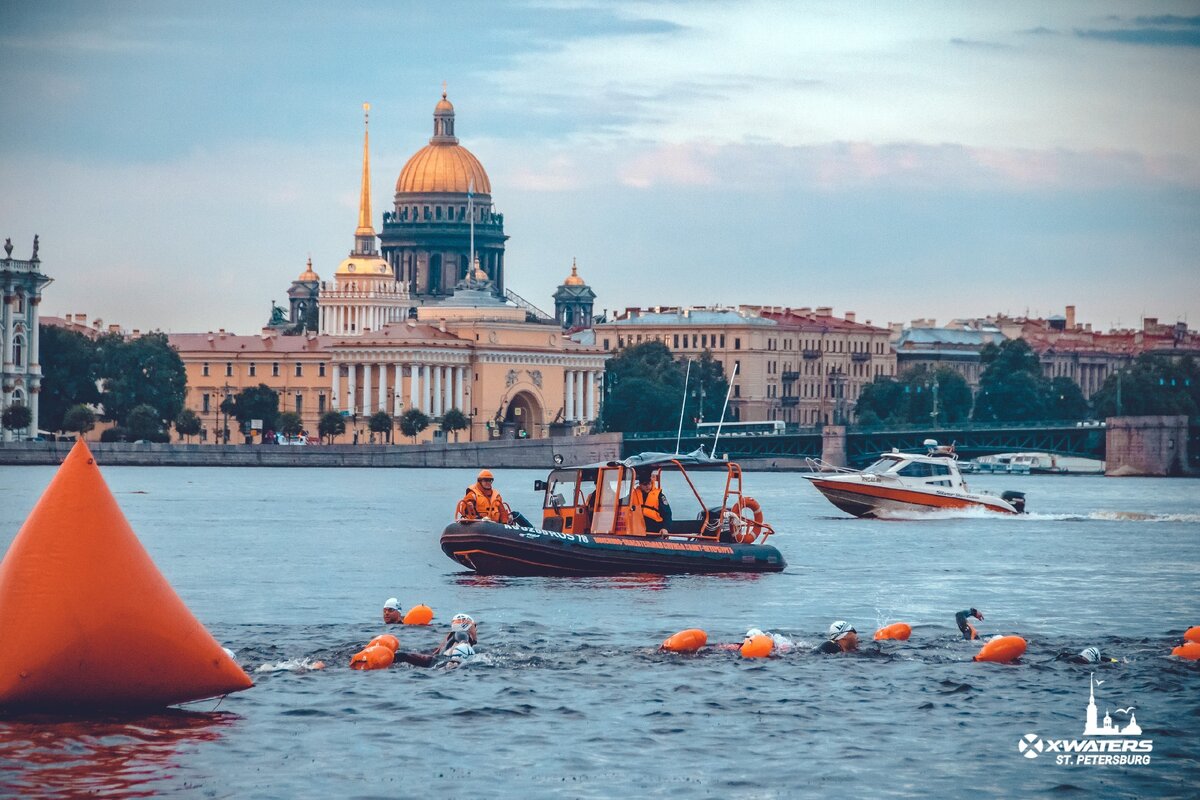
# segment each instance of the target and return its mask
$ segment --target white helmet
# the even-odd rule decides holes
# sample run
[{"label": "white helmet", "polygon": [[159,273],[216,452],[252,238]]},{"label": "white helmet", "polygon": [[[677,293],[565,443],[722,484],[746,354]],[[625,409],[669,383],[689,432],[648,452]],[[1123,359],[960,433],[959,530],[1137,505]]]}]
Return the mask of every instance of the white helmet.
[{"label": "white helmet", "polygon": [[839,620],[834,622],[829,626],[828,633],[828,637],[830,641],[837,641],[843,638],[850,633],[857,633],[851,624],[843,620]]},{"label": "white helmet", "polygon": [[455,615],[451,621],[451,631],[466,630],[476,623],[471,616],[463,613]]},{"label": "white helmet", "polygon": [[1100,651],[1097,647],[1091,646],[1081,651],[1080,656],[1088,663],[1099,663],[1101,659]]}]

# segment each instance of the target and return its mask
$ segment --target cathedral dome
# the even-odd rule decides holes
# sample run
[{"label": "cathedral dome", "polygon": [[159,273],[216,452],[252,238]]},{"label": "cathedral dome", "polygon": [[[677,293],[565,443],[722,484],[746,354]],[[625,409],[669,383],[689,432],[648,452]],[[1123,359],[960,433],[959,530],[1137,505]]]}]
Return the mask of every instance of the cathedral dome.
[{"label": "cathedral dome", "polygon": [[305,270],[301,273],[297,279],[300,282],[319,282],[319,277],[312,268],[312,260],[309,256]]},{"label": "cathedral dome", "polygon": [[582,286],[586,285],[584,280],[578,274],[576,264],[573,262],[571,274],[564,280],[563,285],[566,286]]},{"label": "cathedral dome", "polygon": [[465,194],[472,188],[476,194],[491,195],[490,181],[481,163],[469,150],[459,144],[454,132],[454,108],[443,91],[441,100],[437,104],[434,111],[434,134],[429,144],[411,157],[401,171],[396,186],[397,193],[446,193]]}]

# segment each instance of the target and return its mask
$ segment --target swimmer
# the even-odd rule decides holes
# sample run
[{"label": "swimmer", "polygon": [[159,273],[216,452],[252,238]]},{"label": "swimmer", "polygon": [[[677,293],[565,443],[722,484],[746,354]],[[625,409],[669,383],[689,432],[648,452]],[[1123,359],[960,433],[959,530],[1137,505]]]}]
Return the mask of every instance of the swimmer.
[{"label": "swimmer", "polygon": [[1085,664],[1118,663],[1117,659],[1105,656],[1101,652],[1096,646],[1090,646],[1076,654],[1063,652],[1055,657],[1055,661],[1064,661],[1074,664]]},{"label": "swimmer", "polygon": [[403,619],[403,615],[397,598],[393,597],[387,600],[383,607],[383,620],[385,624],[401,624]]},{"label": "swimmer", "polygon": [[[451,631],[431,653],[422,653],[399,651],[395,652],[395,663],[408,663],[420,667],[432,667],[438,664],[439,658],[449,657],[459,645],[467,645],[471,655],[475,654],[473,647],[477,642],[477,625],[470,615],[459,613],[452,618]],[[459,656],[464,652],[459,649]]]},{"label": "swimmer", "polygon": [[814,653],[832,654],[857,651],[858,646],[857,633],[853,626],[845,621],[838,620],[831,624],[828,631],[828,640],[815,649]]},{"label": "swimmer", "polygon": [[971,608],[956,613],[955,617],[956,625],[966,640],[973,640],[979,637],[977,630],[967,620],[970,616],[982,621],[984,618],[983,614],[975,608]]}]

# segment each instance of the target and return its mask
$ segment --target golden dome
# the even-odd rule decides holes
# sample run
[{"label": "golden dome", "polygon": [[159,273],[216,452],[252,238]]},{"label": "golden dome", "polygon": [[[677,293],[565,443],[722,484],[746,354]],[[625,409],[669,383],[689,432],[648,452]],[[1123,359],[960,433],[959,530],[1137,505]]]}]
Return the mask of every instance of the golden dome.
[{"label": "golden dome", "polygon": [[582,286],[586,285],[584,280],[578,275],[576,263],[573,258],[573,261],[571,274],[566,278],[563,283],[564,286]]},{"label": "golden dome", "polygon": [[429,144],[411,157],[401,171],[396,186],[397,193],[444,193],[465,194],[472,189],[476,194],[491,195],[490,180],[478,159],[468,150],[460,145],[454,133],[454,108],[443,91],[441,100],[436,104],[434,112],[434,133]]},{"label": "golden dome", "polygon": [[372,277],[395,277],[387,261],[377,256],[369,255],[352,255],[340,264],[335,272],[336,276],[359,277],[363,278]]},{"label": "golden dome", "polygon": [[310,256],[307,261],[306,269],[300,274],[297,280],[301,282],[319,282],[319,277],[312,268],[312,261]]}]

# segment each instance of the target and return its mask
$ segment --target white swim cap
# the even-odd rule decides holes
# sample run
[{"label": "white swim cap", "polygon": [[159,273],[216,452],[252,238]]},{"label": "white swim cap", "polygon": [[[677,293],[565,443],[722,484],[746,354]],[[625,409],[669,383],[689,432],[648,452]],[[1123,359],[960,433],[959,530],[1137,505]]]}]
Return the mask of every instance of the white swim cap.
[{"label": "white swim cap", "polygon": [[843,638],[850,633],[856,633],[856,630],[846,621],[839,620],[834,622],[829,626],[828,633],[828,637],[830,641],[837,641]]},{"label": "white swim cap", "polygon": [[453,631],[464,630],[476,623],[471,616],[466,614],[461,613],[455,615],[451,621],[451,628]]},{"label": "white swim cap", "polygon": [[1088,663],[1099,663],[1101,659],[1099,648],[1093,646],[1084,649],[1080,654]]},{"label": "white swim cap", "polygon": [[386,600],[383,609],[389,609],[399,611],[401,611],[398,598],[393,597]]},{"label": "white swim cap", "polygon": [[746,633],[744,638],[749,639],[758,636],[764,635],[763,631],[757,628],[750,628]]}]

